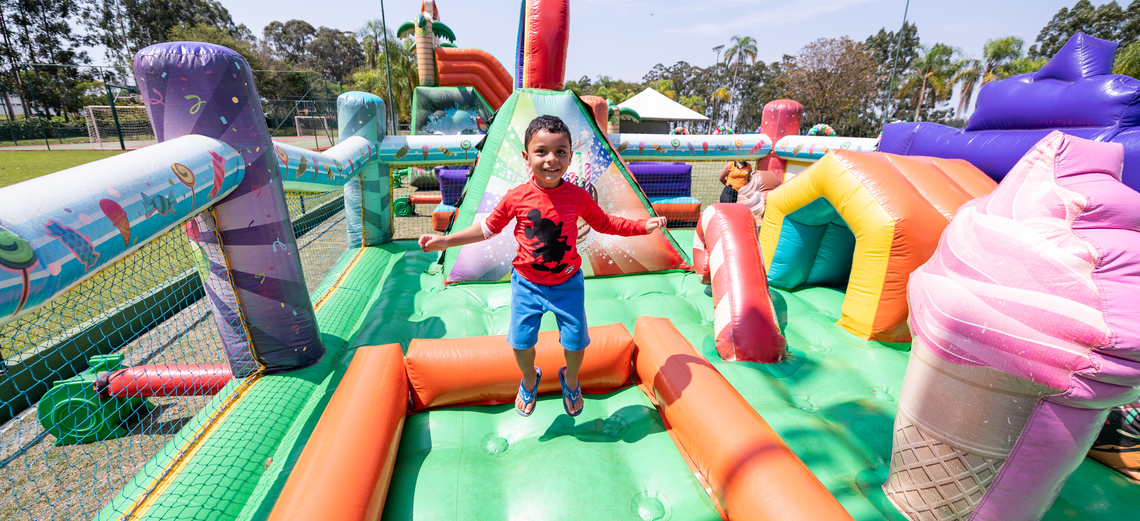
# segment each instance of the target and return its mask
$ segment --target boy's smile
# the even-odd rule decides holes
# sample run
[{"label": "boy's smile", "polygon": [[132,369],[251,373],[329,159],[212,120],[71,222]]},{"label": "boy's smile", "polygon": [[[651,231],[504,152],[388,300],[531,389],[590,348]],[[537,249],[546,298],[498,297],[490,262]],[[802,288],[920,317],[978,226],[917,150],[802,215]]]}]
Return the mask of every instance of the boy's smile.
[{"label": "boy's smile", "polygon": [[538,186],[547,189],[556,188],[561,184],[563,176],[570,165],[572,155],[570,139],[565,135],[560,133],[551,133],[545,130],[539,130],[532,136],[529,144],[523,154],[524,160],[528,162]]}]

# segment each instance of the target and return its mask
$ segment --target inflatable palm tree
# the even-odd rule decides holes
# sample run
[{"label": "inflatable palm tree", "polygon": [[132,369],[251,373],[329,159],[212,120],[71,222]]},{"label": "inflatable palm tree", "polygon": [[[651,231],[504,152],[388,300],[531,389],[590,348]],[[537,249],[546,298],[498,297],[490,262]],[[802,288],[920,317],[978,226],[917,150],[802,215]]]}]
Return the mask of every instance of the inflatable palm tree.
[{"label": "inflatable palm tree", "polygon": [[434,7],[434,0],[425,0],[421,8],[421,12],[415,19],[406,21],[398,27],[397,37],[402,38],[414,33],[420,86],[438,86],[438,72],[435,53],[435,48],[438,44],[437,37],[441,37],[451,42],[455,40],[454,34],[448,26],[438,20],[438,10]]},{"label": "inflatable palm tree", "polygon": [[620,120],[634,121],[640,123],[641,119],[638,113],[634,110],[630,108],[624,108],[616,106],[612,99],[607,99],[608,111],[608,133],[620,133]]}]

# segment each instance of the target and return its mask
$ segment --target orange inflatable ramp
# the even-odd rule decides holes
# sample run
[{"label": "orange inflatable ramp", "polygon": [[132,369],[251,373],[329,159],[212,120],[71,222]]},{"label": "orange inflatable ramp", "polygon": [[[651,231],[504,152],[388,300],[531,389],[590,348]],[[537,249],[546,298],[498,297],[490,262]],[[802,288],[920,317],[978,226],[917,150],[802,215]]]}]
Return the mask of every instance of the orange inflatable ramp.
[{"label": "orange inflatable ramp", "polygon": [[667,319],[640,317],[637,322],[634,337],[637,348],[634,359],[635,371],[642,388],[655,403],[678,443],[711,489],[715,499],[731,521],[770,520],[841,520],[852,519],[842,506],[749,404],[708,361],[702,358]]},{"label": "orange inflatable ramp", "polygon": [[472,86],[480,92],[494,110],[498,110],[510,95],[512,91],[512,78],[506,70],[494,57],[482,50],[469,48],[446,48],[436,47],[436,54],[440,86]]},{"label": "orange inflatable ramp", "polygon": [[400,344],[360,347],[296,462],[269,517],[271,521],[306,521],[316,519],[359,520],[378,520],[382,512],[407,411],[407,383]]},{"label": "orange inflatable ramp", "polygon": [[[413,408],[417,411],[440,406],[514,403],[521,373],[504,335],[455,339],[412,340],[405,358]],[[578,376],[584,392],[608,392],[630,383],[633,339],[621,324],[588,327],[591,343]],[[558,330],[538,333],[535,364],[544,372],[538,393],[561,393],[558,371],[565,363]]]}]

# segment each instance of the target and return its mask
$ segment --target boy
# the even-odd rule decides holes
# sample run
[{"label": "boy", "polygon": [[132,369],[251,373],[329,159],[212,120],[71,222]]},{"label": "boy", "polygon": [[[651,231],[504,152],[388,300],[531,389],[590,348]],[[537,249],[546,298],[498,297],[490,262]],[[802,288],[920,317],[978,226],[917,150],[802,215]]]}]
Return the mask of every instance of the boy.
[{"label": "boy", "polygon": [[422,235],[418,244],[425,251],[434,251],[485,240],[497,235],[512,219],[516,220],[514,232],[518,247],[511,277],[512,311],[507,341],[511,346],[523,375],[515,403],[517,412],[524,417],[533,414],[541,372],[534,364],[537,335],[542,315],[547,311],[555,312],[567,366],[560,369],[564,408],[570,416],[580,415],[583,405],[578,374],[589,341],[583,303],[584,286],[576,244],[578,232],[577,221],[580,216],[597,232],[625,236],[649,234],[667,223],[664,217],[645,220],[633,220],[607,215],[585,190],[562,179],[573,157],[570,132],[562,120],[554,116],[541,116],[532,120],[525,132],[523,158],[532,176],[530,181],[508,191],[486,220],[447,236]]}]

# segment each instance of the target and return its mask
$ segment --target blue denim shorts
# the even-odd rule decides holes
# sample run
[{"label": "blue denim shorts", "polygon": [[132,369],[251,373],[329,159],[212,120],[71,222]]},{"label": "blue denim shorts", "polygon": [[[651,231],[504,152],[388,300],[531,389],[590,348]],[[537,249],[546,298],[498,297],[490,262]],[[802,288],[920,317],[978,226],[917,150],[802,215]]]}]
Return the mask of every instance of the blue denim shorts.
[{"label": "blue denim shorts", "polygon": [[537,342],[537,336],[543,314],[547,311],[553,312],[557,320],[560,334],[560,341],[564,349],[575,351],[583,350],[590,342],[584,310],[584,277],[580,269],[566,281],[556,285],[546,285],[533,283],[513,270],[511,277],[512,298],[510,327],[506,340],[515,350],[524,350],[534,347]]}]

